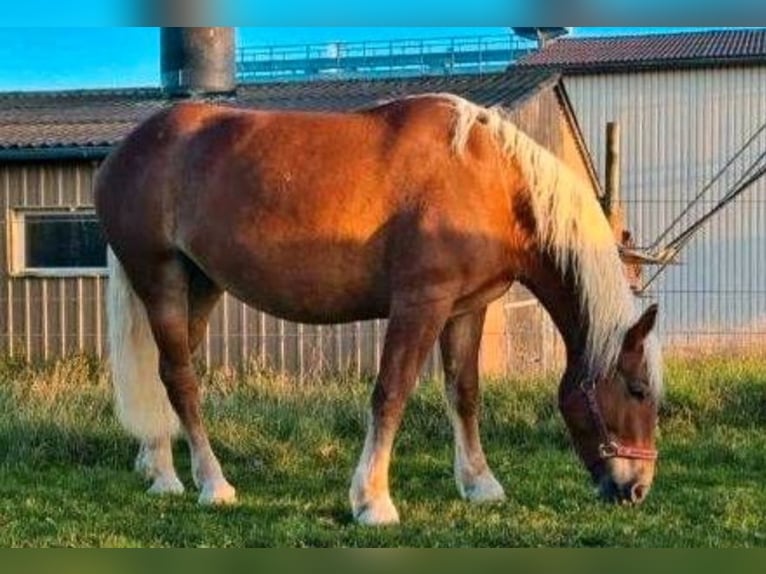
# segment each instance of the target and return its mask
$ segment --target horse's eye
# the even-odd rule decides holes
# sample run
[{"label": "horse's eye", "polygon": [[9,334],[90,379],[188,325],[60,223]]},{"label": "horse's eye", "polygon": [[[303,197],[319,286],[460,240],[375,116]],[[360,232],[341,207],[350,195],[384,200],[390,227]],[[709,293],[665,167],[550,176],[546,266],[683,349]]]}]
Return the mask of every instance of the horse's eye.
[{"label": "horse's eye", "polygon": [[627,388],[630,395],[635,398],[639,400],[644,400],[649,394],[649,386],[648,381],[641,379],[633,379],[628,381]]},{"label": "horse's eye", "polygon": [[624,385],[629,395],[637,400],[642,401],[650,395],[651,388],[648,379],[641,375],[637,375],[630,373],[623,369],[618,367],[616,372],[618,377]]}]

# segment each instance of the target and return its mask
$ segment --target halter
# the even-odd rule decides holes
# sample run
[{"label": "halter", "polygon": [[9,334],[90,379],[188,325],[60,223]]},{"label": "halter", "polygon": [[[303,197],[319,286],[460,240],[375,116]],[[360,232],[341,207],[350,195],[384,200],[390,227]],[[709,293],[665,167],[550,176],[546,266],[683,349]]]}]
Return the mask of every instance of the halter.
[{"label": "halter", "polygon": [[579,390],[583,393],[591,417],[600,435],[601,439],[598,448],[598,459],[603,460],[614,458],[655,461],[658,456],[658,450],[649,448],[645,448],[622,444],[618,439],[611,437],[606,425],[597,400],[595,382],[584,378],[579,385]]}]

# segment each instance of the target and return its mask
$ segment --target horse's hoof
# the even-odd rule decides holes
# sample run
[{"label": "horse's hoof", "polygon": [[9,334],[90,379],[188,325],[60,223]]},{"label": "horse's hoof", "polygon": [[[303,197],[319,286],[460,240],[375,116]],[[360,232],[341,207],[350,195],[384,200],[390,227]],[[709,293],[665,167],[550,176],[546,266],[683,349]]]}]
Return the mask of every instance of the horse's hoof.
[{"label": "horse's hoof", "polygon": [[460,489],[463,498],[473,503],[487,503],[503,501],[506,497],[503,487],[495,478],[490,471],[475,478],[470,485],[463,485]]},{"label": "horse's hoof", "polygon": [[157,473],[154,465],[148,453],[146,448],[142,445],[135,459],[134,466],[134,471],[142,477],[148,480],[153,479]]},{"label": "horse's hoof", "polygon": [[184,493],[185,489],[183,485],[177,476],[169,476],[165,477],[161,476],[156,478],[147,492],[153,495],[179,495]]},{"label": "horse's hoof", "polygon": [[232,504],[236,502],[236,490],[227,481],[223,480],[205,484],[201,490],[198,502],[202,505],[221,505]]},{"label": "horse's hoof", "polygon": [[384,498],[386,499],[379,500],[363,505],[359,508],[354,510],[354,516],[357,523],[366,526],[382,526],[398,524],[400,520],[398,512],[389,497]]}]

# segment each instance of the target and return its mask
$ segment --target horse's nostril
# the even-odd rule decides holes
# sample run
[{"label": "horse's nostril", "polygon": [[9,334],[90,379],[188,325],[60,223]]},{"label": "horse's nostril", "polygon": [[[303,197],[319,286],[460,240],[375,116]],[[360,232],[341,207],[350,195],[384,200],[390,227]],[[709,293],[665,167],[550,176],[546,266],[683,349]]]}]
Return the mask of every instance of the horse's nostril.
[{"label": "horse's nostril", "polygon": [[631,501],[635,504],[642,502],[646,496],[648,489],[644,484],[636,483],[631,487],[630,492],[630,497]]}]

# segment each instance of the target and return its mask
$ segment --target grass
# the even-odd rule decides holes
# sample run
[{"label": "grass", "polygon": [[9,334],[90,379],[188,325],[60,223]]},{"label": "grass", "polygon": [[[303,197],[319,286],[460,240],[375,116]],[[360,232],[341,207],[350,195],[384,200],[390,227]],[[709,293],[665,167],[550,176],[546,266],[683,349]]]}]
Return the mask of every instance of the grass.
[{"label": "grass", "polygon": [[488,458],[509,497],[505,503],[474,507],[460,500],[453,482],[451,433],[437,383],[425,382],[411,401],[397,443],[392,472],[392,491],[402,518],[402,526],[372,530],[352,523],[347,500],[348,482],[361,447],[370,383],[344,378],[308,385],[247,371],[236,377],[213,374],[204,378],[206,414],[215,448],[230,480],[238,488],[239,504],[228,508],[201,508],[189,480],[189,460],[184,444],[176,447],[178,469],[189,490],[181,497],[158,498],[145,495],[146,484],[131,471],[137,445],[117,427],[111,409],[108,383],[100,367],[83,357],[32,369],[9,359],[0,363],[0,546],[290,546],[662,546],[765,546],[766,534],[766,360],[708,359],[670,362],[666,376],[667,392],[661,415],[661,461],[655,485],[647,502],[637,509],[599,503],[572,449],[555,405],[555,380],[488,381],[485,386],[483,432]]}]

